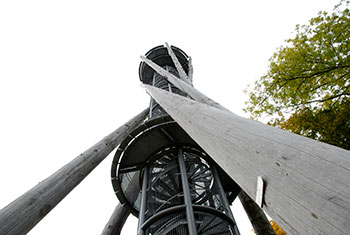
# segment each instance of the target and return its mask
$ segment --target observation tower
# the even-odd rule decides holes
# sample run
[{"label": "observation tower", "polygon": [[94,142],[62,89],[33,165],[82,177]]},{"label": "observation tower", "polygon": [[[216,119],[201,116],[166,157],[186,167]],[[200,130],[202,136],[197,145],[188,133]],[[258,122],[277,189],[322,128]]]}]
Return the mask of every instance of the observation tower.
[{"label": "observation tower", "polygon": [[156,235],[239,234],[234,218],[229,205],[238,196],[257,235],[276,235],[264,212],[268,213],[288,234],[350,234],[350,185],[350,162],[349,151],[238,116],[203,94],[192,86],[192,76],[193,72],[191,60],[181,49],[167,45],[152,48],[142,59],[139,69],[139,75],[144,88],[151,97],[150,106],[92,146],[9,204],[0,210],[0,235],[26,234],[54,208],[116,148],[111,171],[113,188],[120,202],[117,206],[103,230],[101,235],[120,235],[123,226],[130,213],[139,218],[137,234],[142,235]]},{"label": "observation tower", "polygon": [[[136,128],[127,138],[123,140],[116,152],[112,165],[111,175],[114,190],[121,204],[139,219],[138,230],[138,235],[151,234],[188,234],[192,235],[199,234],[239,234],[233,215],[230,209],[230,204],[240,192],[240,188],[184,130],[173,120],[155,100],[151,98],[148,117],[146,121]],[[169,47],[166,43],[166,46],[158,46],[146,53],[145,57],[165,70],[188,84],[192,85],[191,66],[190,58],[180,49],[174,46]],[[187,95],[173,85],[165,78],[144,62],[141,62],[139,68],[139,76],[142,83],[156,87],[181,96]]]}]

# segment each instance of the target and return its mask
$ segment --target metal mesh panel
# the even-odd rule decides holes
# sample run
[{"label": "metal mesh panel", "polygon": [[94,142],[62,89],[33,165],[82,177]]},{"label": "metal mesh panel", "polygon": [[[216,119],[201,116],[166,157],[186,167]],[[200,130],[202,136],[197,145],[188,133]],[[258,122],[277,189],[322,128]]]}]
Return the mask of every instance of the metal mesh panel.
[{"label": "metal mesh panel", "polygon": [[160,219],[154,223],[147,229],[145,234],[154,235],[171,235],[188,234],[188,231],[186,214],[184,212],[182,213],[175,213],[164,217]]},{"label": "metal mesh panel", "polygon": [[201,212],[194,212],[196,220],[197,230],[198,235],[218,235],[220,234],[230,235],[234,235],[233,228],[228,221],[215,215],[209,213]]},{"label": "metal mesh panel", "polygon": [[[175,148],[164,152],[153,163],[149,165],[146,208],[145,221],[150,220],[146,223],[149,228],[144,228],[145,234],[188,234],[188,218],[185,211],[184,193],[181,178],[181,173],[186,174],[188,182],[189,192],[193,208],[200,208],[200,211],[194,211],[195,224],[198,234],[233,234],[232,224],[228,214],[229,208],[226,208],[223,199],[218,186],[219,179],[216,179],[208,162],[201,157],[203,153],[192,148],[182,148],[182,155],[178,156],[180,150]],[[179,165],[179,159],[183,158],[186,172],[181,172]]]},{"label": "metal mesh panel", "polygon": [[[187,235],[188,231],[187,220],[185,211],[178,213],[173,213],[162,217],[157,220],[145,230],[145,234],[150,235]],[[208,212],[196,211],[194,213],[196,221],[196,227],[198,235],[218,235],[222,234],[229,235],[234,235],[234,229],[229,221],[223,218]]]},{"label": "metal mesh panel", "polygon": [[190,190],[192,201],[192,203],[204,206],[208,206],[224,212],[226,212],[224,206],[217,184],[216,180],[213,175],[209,165],[206,161],[195,154],[190,152],[184,152],[184,157]]},{"label": "metal mesh panel", "polygon": [[[123,173],[119,175],[119,177],[121,184],[121,188],[126,198],[131,205],[132,206],[136,208],[139,208],[141,203],[141,195],[139,177],[139,171],[133,171],[131,172]],[[134,189],[137,188],[136,190]]]},{"label": "metal mesh panel", "polygon": [[174,156],[174,153],[168,153],[157,160],[151,165],[149,173],[150,174],[149,179],[147,201],[147,209],[146,218],[148,218],[154,214],[160,211],[170,207],[183,204],[183,195],[182,190],[180,184],[180,171],[178,165],[176,156]]}]

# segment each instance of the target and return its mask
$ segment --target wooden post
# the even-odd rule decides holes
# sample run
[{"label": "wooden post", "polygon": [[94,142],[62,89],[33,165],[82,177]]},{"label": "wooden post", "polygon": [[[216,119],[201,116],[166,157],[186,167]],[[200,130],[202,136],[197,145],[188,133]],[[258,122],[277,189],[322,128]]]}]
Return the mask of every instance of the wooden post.
[{"label": "wooden post", "polygon": [[189,70],[188,75],[190,82],[191,85],[193,85],[193,68],[192,59],[193,58],[189,57],[189,64],[188,62],[189,66]]},{"label": "wooden post", "polygon": [[172,49],[168,44],[169,43],[165,43],[166,47],[168,51],[168,53],[171,57],[174,64],[179,75],[182,80],[188,83],[190,83],[190,79],[189,78],[182,67],[182,66]]},{"label": "wooden post", "polygon": [[130,214],[130,212],[126,209],[119,203],[116,207],[114,211],[104,229],[101,235],[120,235],[121,233],[121,231],[127,219]]},{"label": "wooden post", "polygon": [[276,233],[272,227],[272,226],[264,213],[260,207],[243,191],[241,191],[239,195],[239,198],[248,216],[253,227],[254,231],[257,235],[276,235]]},{"label": "wooden post", "polygon": [[265,125],[259,122],[239,117],[230,112],[152,87],[145,85],[147,91],[184,130],[206,151],[251,198],[255,198],[257,189],[257,177],[261,176],[265,182],[264,201],[264,208],[270,216],[288,232],[294,234],[347,234],[350,230],[350,152],[346,150],[285,131],[278,128]]},{"label": "wooden post", "polygon": [[[104,229],[101,235],[120,235],[123,227],[127,219],[131,212],[126,209],[119,203],[116,207]],[[138,183],[139,173],[136,173],[131,180],[126,189],[126,195],[128,195],[129,196],[131,201],[134,202],[137,198],[139,191],[139,187]]]},{"label": "wooden post", "polygon": [[27,233],[47,214],[72,190],[118,145],[133,130],[144,120],[148,112],[148,108],[109,135],[64,166],[56,172],[8,205],[0,211],[0,234],[4,235],[23,234]]},{"label": "wooden post", "polygon": [[158,73],[162,76],[164,77],[171,83],[183,92],[195,100],[199,101],[199,102],[207,104],[214,107],[228,111],[228,110],[219,104],[192,87],[192,86],[183,81],[179,78],[169,72],[145,57],[141,56],[140,58],[148,65],[152,68]]}]

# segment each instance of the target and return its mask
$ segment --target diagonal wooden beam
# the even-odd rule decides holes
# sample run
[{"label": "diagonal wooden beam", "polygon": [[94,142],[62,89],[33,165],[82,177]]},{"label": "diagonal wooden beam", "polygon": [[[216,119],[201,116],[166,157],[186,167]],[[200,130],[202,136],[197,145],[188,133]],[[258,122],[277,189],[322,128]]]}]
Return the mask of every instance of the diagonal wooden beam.
[{"label": "diagonal wooden beam", "polygon": [[[105,226],[101,234],[102,235],[120,235],[123,227],[127,219],[130,214],[130,211],[122,206],[119,202],[109,220]],[[139,173],[136,173],[132,178],[126,189],[125,195],[126,194],[127,195],[131,202],[132,202],[136,201],[139,191],[139,187],[138,183]]]},{"label": "diagonal wooden beam", "polygon": [[110,152],[138,126],[144,121],[148,113],[148,108],[126,123],[71,161],[46,179],[5,207],[0,212],[0,234],[26,234],[38,223],[66,196],[103,160],[108,156]]},{"label": "diagonal wooden beam", "polygon": [[197,90],[190,85],[184,82],[180,79],[163,68],[156,64],[152,61],[143,56],[139,57],[148,65],[152,68],[159,74],[164,77],[171,83],[183,92],[195,100],[196,100],[202,103],[205,103],[214,107],[228,111],[227,109],[222,106],[218,103],[214,101]]},{"label": "diagonal wooden beam", "polygon": [[167,49],[169,54],[170,55],[175,66],[179,74],[180,78],[181,79],[187,83],[190,83],[190,80],[188,76],[185,72],[177,57],[170,46],[169,47],[168,43],[165,43]]},{"label": "diagonal wooden beam", "polygon": [[188,62],[189,66],[189,70],[188,75],[190,82],[191,86],[193,83],[193,68],[192,59],[193,58],[189,57],[189,64]]},{"label": "diagonal wooden beam", "polygon": [[251,120],[240,117],[230,112],[202,103],[153,87],[145,85],[146,90],[185,131],[206,151],[251,198],[256,198],[257,176],[262,176],[266,185],[264,199],[264,210],[280,225],[288,232],[292,234],[347,234],[350,230],[350,152],[346,150],[301,136]]},{"label": "diagonal wooden beam", "polygon": [[[257,206],[253,208],[252,204],[255,201],[250,201],[248,196],[244,197],[245,193],[240,199],[242,204],[245,209],[252,224],[255,230],[258,235],[263,234],[271,234],[272,227],[269,221],[267,220],[265,215],[261,208]],[[165,78],[175,86],[183,92],[188,95],[195,100],[208,105],[230,112],[229,110],[212,100],[196,89],[192,86],[190,86],[179,79],[174,78],[174,76],[170,76],[165,69],[162,73],[166,75]],[[147,61],[153,66],[154,66],[152,61]],[[154,68],[157,69],[163,69],[159,66]]]},{"label": "diagonal wooden beam", "polygon": [[101,234],[102,235],[120,235],[123,227],[127,219],[130,214],[130,212],[119,203],[118,204],[112,214],[104,229]]}]

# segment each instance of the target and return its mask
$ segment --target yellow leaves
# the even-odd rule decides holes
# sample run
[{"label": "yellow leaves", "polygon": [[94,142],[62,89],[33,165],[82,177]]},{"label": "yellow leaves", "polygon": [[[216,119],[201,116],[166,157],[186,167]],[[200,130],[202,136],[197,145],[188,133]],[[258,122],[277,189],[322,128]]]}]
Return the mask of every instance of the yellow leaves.
[{"label": "yellow leaves", "polygon": [[[287,234],[274,220],[270,220],[271,225],[274,230],[276,233],[276,235],[287,235]],[[256,233],[254,230],[253,228],[253,232]]]},{"label": "yellow leaves", "polygon": [[311,108],[305,107],[294,112],[287,120],[281,119],[275,121],[275,125],[294,133],[303,135],[307,137],[315,139],[347,149],[350,149],[350,101],[342,101],[344,102],[339,102],[328,105],[326,101],[324,106]]},{"label": "yellow leaves", "polygon": [[274,220],[271,220],[270,222],[272,226],[276,233],[276,235],[287,235],[287,233],[280,227],[279,226]]}]

